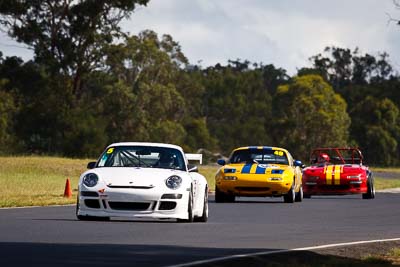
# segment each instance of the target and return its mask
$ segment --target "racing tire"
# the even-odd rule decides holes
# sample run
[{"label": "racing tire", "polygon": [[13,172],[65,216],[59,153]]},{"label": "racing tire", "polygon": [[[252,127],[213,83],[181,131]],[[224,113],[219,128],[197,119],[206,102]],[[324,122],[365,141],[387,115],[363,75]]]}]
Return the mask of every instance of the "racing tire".
[{"label": "racing tire", "polygon": [[311,195],[309,194],[304,194],[303,192],[303,200],[305,198],[310,199],[311,197]]},{"label": "racing tire", "polygon": [[295,193],[293,185],[290,190],[289,190],[287,194],[284,195],[284,202],[287,203],[294,203],[295,201]]},{"label": "racing tire", "polygon": [[367,188],[367,193],[362,194],[362,198],[365,199],[374,199],[375,197],[375,193],[374,180],[372,176],[372,174],[371,173],[368,177]]},{"label": "racing tire", "polygon": [[208,218],[208,188],[206,187],[205,191],[204,200],[202,216],[200,217],[196,217],[195,220],[197,222],[207,222]]},{"label": "racing tire", "polygon": [[217,188],[219,187],[216,187],[215,192],[215,202],[218,203],[222,203],[226,202],[226,194],[222,192]]},{"label": "racing tire", "polygon": [[302,185],[300,185],[299,192],[295,193],[295,201],[298,202],[302,202],[304,196],[303,191]]},{"label": "racing tire", "polygon": [[188,209],[188,219],[177,219],[178,222],[185,222],[192,223],[194,221],[193,204],[193,191],[191,190],[189,194]]},{"label": "racing tire", "polygon": [[230,202],[231,203],[235,202],[235,195],[227,195],[226,198],[226,202]]}]

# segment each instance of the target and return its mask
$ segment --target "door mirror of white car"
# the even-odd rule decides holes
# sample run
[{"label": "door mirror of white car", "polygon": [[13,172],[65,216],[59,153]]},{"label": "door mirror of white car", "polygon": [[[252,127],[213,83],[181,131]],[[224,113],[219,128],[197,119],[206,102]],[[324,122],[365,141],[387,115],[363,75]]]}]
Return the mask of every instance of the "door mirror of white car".
[{"label": "door mirror of white car", "polygon": [[188,164],[188,171],[191,172],[198,172],[198,167],[194,165]]},{"label": "door mirror of white car", "polygon": [[95,168],[96,162],[89,162],[87,165],[87,169],[91,169]]}]

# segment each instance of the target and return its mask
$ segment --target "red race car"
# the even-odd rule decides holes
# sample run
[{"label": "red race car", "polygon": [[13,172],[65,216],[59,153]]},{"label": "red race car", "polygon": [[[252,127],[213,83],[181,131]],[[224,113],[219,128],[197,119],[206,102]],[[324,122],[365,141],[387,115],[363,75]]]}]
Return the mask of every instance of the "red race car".
[{"label": "red race car", "polygon": [[335,195],[358,194],[362,194],[362,199],[373,199],[375,196],[374,182],[372,174],[367,165],[363,165],[363,157],[361,151],[357,148],[319,148],[313,150],[310,158],[311,166],[304,168],[303,173],[302,180],[304,196],[309,198],[312,195]]}]

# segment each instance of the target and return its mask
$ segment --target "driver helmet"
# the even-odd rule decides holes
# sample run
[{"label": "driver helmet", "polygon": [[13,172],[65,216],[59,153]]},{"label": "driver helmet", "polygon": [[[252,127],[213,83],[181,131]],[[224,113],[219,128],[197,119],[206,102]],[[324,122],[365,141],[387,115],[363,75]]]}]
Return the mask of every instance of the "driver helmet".
[{"label": "driver helmet", "polygon": [[325,161],[327,164],[330,160],[330,159],[329,155],[325,153],[321,153],[318,158],[318,161],[324,163]]},{"label": "driver helmet", "polygon": [[174,162],[175,158],[173,154],[169,153],[164,153],[160,155],[159,164],[161,166],[166,167],[170,167],[174,165]]}]

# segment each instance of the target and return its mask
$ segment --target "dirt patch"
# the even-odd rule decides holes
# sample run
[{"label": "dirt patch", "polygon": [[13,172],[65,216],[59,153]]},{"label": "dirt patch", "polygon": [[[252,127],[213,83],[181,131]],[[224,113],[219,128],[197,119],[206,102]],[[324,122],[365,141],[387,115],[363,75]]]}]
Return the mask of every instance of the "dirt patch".
[{"label": "dirt patch", "polygon": [[361,245],[347,246],[309,251],[294,251],[283,253],[239,258],[211,263],[198,265],[196,266],[221,267],[245,267],[249,266],[256,267],[283,267],[287,266],[310,267],[318,266],[331,267],[337,266],[344,267],[350,266],[361,267],[377,267],[400,266],[400,255],[393,255],[394,249],[400,249],[400,241],[394,241],[390,242],[386,242],[365,244]]}]

